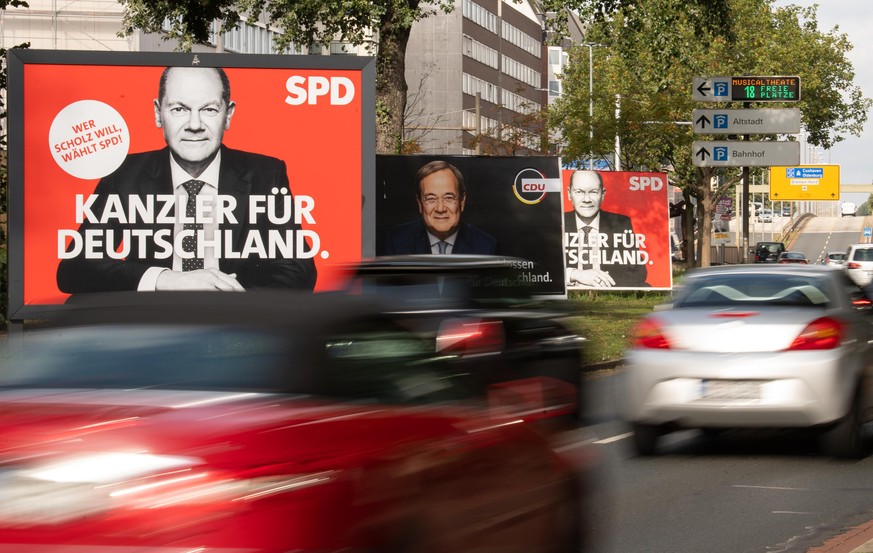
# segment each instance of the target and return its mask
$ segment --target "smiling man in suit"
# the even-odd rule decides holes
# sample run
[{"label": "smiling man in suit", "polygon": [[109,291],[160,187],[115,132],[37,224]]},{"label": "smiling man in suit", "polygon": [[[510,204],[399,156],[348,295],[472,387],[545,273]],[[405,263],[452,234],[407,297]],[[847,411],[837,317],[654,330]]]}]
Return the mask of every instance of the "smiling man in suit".
[{"label": "smiling man in suit", "polygon": [[638,255],[638,236],[634,232],[629,216],[602,210],[601,205],[606,193],[602,177],[596,170],[577,170],[571,176],[567,194],[574,210],[565,213],[564,229],[565,269],[567,286],[571,288],[635,288],[646,287],[647,269],[643,262],[646,258]]},{"label": "smiling man in suit", "polygon": [[497,254],[497,240],[489,234],[460,220],[466,204],[467,193],[463,175],[454,165],[442,160],[435,160],[426,164],[419,169],[416,175],[417,192],[416,199],[421,218],[393,227],[387,234],[382,253],[386,255],[419,254]]},{"label": "smiling man in suit", "polygon": [[[229,78],[221,68],[189,67],[167,67],[162,74],[154,107],[155,125],[162,130],[167,148],[129,155],[119,168],[99,181],[88,209],[89,216],[80,224],[79,235],[94,233],[105,239],[107,254],[97,255],[85,251],[61,261],[56,277],[60,291],[72,293],[132,290],[209,290],[238,291],[258,287],[313,289],[316,278],[314,260],[303,250],[287,256],[288,247],[269,247],[285,237],[299,244],[306,244],[294,237],[301,229],[295,218],[285,162],[275,158],[228,148],[222,144],[224,133],[229,128],[237,105],[231,99]],[[136,211],[131,207],[169,202],[174,204],[170,217],[157,217],[153,214],[141,217],[117,216],[119,204],[127,214]],[[276,213],[251,215],[250,198],[267,198],[275,195]]]}]

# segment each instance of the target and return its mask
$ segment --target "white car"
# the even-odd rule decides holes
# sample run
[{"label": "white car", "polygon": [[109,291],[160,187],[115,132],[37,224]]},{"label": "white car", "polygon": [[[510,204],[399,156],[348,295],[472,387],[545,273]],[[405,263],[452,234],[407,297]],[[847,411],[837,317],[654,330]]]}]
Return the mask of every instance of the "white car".
[{"label": "white car", "polygon": [[844,268],[845,263],[847,256],[846,252],[828,252],[822,262],[823,264],[840,268]]},{"label": "white car", "polygon": [[772,222],[772,211],[768,209],[763,209],[758,211],[756,219],[759,222]]},{"label": "white car", "polygon": [[842,458],[864,455],[863,423],[873,416],[873,389],[866,385],[873,374],[873,329],[867,296],[840,271],[820,265],[790,264],[749,264],[713,267],[688,272],[672,303],[644,317],[637,326],[620,372],[616,395],[620,415],[633,429],[633,445],[640,456],[655,453],[661,435],[677,429],[806,428],[816,430],[825,452]]},{"label": "white car", "polygon": [[866,286],[873,281],[873,244],[869,243],[851,245],[848,249],[844,266],[848,275],[854,282],[860,286]]}]

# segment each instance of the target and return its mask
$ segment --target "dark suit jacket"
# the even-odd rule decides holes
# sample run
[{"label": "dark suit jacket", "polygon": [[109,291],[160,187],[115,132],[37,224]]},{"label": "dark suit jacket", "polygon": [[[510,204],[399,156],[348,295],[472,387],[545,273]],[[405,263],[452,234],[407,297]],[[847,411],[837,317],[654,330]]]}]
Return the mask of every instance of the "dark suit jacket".
[{"label": "dark suit jacket", "polygon": [[[610,264],[604,263],[612,259],[614,252],[619,251],[620,255],[629,249],[623,247],[619,239],[619,248],[615,247],[614,235],[622,236],[626,232],[633,233],[631,220],[628,216],[600,210],[599,234],[604,234],[608,237],[606,247],[602,248],[601,255],[602,260],[600,269],[609,273],[614,280],[617,287],[646,287],[647,269],[646,265],[630,264]],[[565,234],[576,234],[578,230],[575,212],[564,212]],[[570,249],[576,248],[565,247],[565,266],[571,269],[571,262],[568,254]],[[565,244],[570,244],[570,240],[565,240]]]},{"label": "dark suit jacket", "polygon": [[[249,223],[248,207],[250,195],[274,196],[273,188],[290,188],[284,161],[266,156],[222,147],[219,177],[219,194],[235,196],[237,204],[233,213],[238,223],[222,223],[219,230],[232,230],[234,252],[242,251],[248,232],[259,231],[266,245],[267,230],[299,229],[292,219],[283,225],[272,224],[265,215],[259,214],[255,224]],[[82,255],[60,261],[57,273],[58,288],[65,293],[73,293],[136,290],[141,278],[149,267],[157,266],[172,268],[172,257],[156,258],[154,240],[148,238],[145,251],[141,251],[139,240],[131,240],[129,253],[124,260],[110,259],[105,255],[100,259],[87,259]],[[131,196],[145,197],[158,194],[173,194],[169,149],[165,149],[129,155],[116,171],[100,180],[94,192],[99,196],[91,208],[98,219],[105,208],[108,195],[118,195],[125,209]],[[313,259],[264,259],[251,256],[239,259],[219,259],[219,269],[228,274],[235,273],[240,284],[246,289],[258,287],[313,289],[316,279],[316,269]],[[168,229],[171,238],[174,224],[124,223],[109,221],[103,224],[86,221],[78,228],[81,235],[89,229],[113,230],[116,249],[120,245],[123,230],[142,229],[153,230]]]},{"label": "dark suit jacket", "polygon": [[[432,250],[423,219],[418,219],[397,226],[389,230],[384,241],[383,251],[381,255],[431,254]],[[489,234],[469,224],[461,222],[452,251],[453,254],[484,254],[493,255],[497,253],[497,240]]]}]

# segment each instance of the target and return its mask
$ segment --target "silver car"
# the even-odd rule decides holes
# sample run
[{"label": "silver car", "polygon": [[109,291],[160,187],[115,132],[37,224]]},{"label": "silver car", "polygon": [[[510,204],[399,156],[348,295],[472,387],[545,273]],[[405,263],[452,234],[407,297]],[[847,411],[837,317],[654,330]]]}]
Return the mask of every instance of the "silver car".
[{"label": "silver car", "polygon": [[827,253],[823,260],[823,264],[836,267],[843,268],[846,261],[847,256],[846,252],[827,252]]},{"label": "silver car", "polygon": [[844,266],[849,277],[860,286],[865,286],[873,282],[873,244],[869,243],[862,243],[849,246]]},{"label": "silver car", "polygon": [[873,414],[873,386],[870,343],[873,338],[873,314],[868,314],[870,303],[843,271],[820,265],[757,265],[716,266],[688,272],[671,304],[660,307],[639,322],[620,373],[617,397],[622,418],[631,424],[637,454],[654,454],[661,434],[683,428],[716,429],[739,428],[814,428],[819,430],[825,452],[844,458],[864,454],[863,425]]}]

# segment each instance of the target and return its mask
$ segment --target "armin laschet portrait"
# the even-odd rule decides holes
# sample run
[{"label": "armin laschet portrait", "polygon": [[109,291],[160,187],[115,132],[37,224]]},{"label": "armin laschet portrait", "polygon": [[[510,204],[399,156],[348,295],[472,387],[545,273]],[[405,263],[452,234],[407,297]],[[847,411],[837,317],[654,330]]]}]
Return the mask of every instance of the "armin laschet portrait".
[{"label": "armin laschet portrait", "polygon": [[463,174],[457,167],[443,160],[434,160],[422,166],[415,175],[415,198],[420,217],[389,229],[384,240],[383,255],[428,254],[487,254],[492,255],[497,253],[497,241],[493,236],[461,219],[467,199],[467,188]]}]

